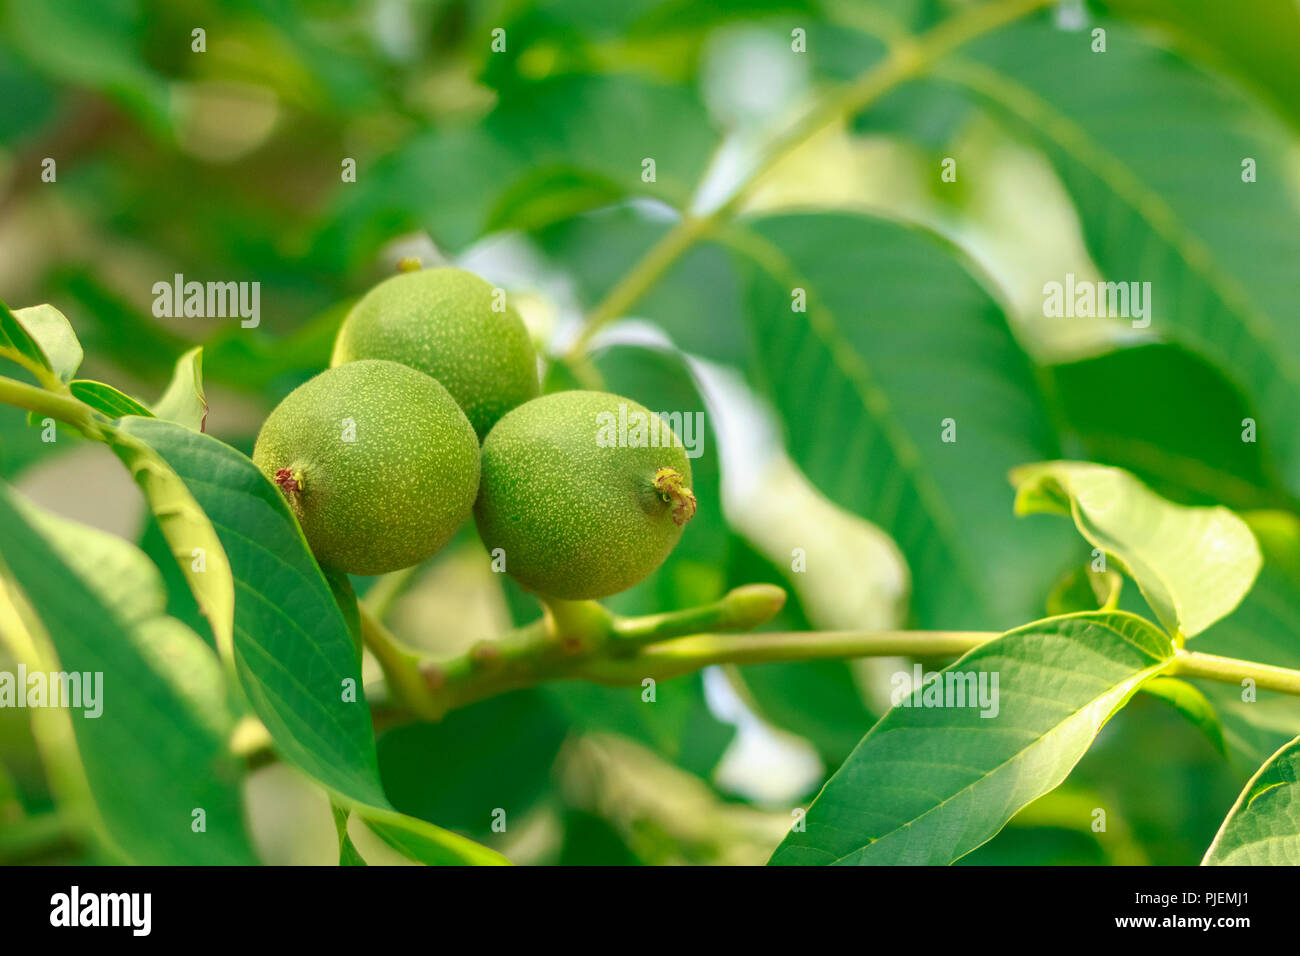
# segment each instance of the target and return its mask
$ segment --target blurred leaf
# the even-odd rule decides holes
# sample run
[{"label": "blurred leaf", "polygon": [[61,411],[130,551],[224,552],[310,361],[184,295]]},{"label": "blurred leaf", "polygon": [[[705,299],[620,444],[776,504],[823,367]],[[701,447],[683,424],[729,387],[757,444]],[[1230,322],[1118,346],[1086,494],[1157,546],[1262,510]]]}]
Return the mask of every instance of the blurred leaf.
[{"label": "blurred leaf", "polygon": [[75,301],[81,307],[73,313],[78,317],[82,343],[100,361],[111,359],[137,376],[150,378],[167,374],[171,371],[175,356],[189,346],[188,342],[169,329],[148,318],[87,272],[74,270],[58,274],[52,281],[58,292]]},{"label": "blurred leaf", "polygon": [[1094,797],[1079,820],[1083,827],[1106,826],[1095,835],[1117,864],[1192,865],[1200,859],[1243,782],[1203,733],[1166,703],[1141,692],[1113,719],[1072,773],[1066,786],[1086,788]]},{"label": "blurred leaf", "polygon": [[[685,86],[655,82],[628,75],[590,75],[572,74],[551,77],[511,89],[485,121],[485,130],[517,155],[521,169],[568,166],[601,177],[627,195],[645,195],[682,208],[688,202],[717,142],[708,117],[695,95]],[[643,160],[655,160],[655,182],[643,182]]]},{"label": "blurred leaf", "polygon": [[[419,228],[428,231],[441,248],[457,251],[490,230],[512,228],[534,229],[625,197],[644,196],[684,208],[705,168],[716,140],[705,111],[688,88],[625,75],[569,74],[511,86],[480,126],[456,125],[418,133],[367,167],[359,168],[356,184],[342,183],[333,209],[316,241],[314,258],[323,265],[352,272],[391,237]],[[643,160],[655,161],[655,181],[643,182]]]},{"label": "blurred leaf", "polygon": [[998,677],[998,712],[985,723],[979,707],[933,707],[922,704],[924,688],[912,691],[913,706],[892,708],[868,734],[809,807],[805,832],[791,832],[772,857],[772,864],[948,864],[991,839],[1019,809],[1063,782],[1104,724],[1142,684],[1170,660],[1175,652],[1169,637],[1138,617],[1116,612],[1099,612],[1044,620],[1018,628],[974,650],[942,672],[946,674]]},{"label": "blurred leaf", "polygon": [[457,251],[481,236],[496,197],[519,169],[511,151],[477,127],[463,126],[421,132],[371,164],[359,165],[356,183],[341,183],[324,223],[316,234],[311,258],[323,267],[350,273],[371,260],[379,248],[395,236],[420,228],[427,230],[440,248]]},{"label": "blurred leaf", "polygon": [[182,622],[168,616],[164,578],[149,557],[132,544],[112,534],[59,517],[16,499],[20,513],[112,613],[118,622],[127,629],[141,654],[148,658],[158,673],[168,679],[196,720],[208,726],[215,735],[225,739],[233,729],[236,715],[217,656]]},{"label": "blurred leaf", "polygon": [[537,169],[513,183],[497,200],[484,225],[486,233],[512,229],[528,231],[561,221],[588,210],[612,204],[622,198],[623,192],[618,186],[600,177],[566,166]]},{"label": "blurred leaf", "polygon": [[95,380],[76,379],[68,383],[72,395],[84,403],[112,419],[130,415],[153,417],[153,413],[148,408],[112,386]]},{"label": "blurred leaf", "polygon": [[1242,441],[1242,421],[1251,414],[1240,395],[1213,366],[1181,348],[1167,345],[1144,345],[1052,367],[1054,388],[1069,428],[1081,436],[1089,460],[1128,469],[1165,497],[1188,504],[1224,504],[1238,508],[1282,505],[1279,479],[1270,473],[1270,435],[1264,434],[1258,442]]},{"label": "blurred leaf", "polygon": [[310,85],[309,105],[321,110],[349,114],[382,107],[380,77],[365,55],[368,51],[355,42],[349,43],[353,10],[346,5],[285,3],[281,0],[246,0],[247,5],[256,13],[258,23],[270,26],[282,42],[276,46],[277,53],[294,60],[294,73]]},{"label": "blurred leaf", "polygon": [[0,142],[16,145],[48,123],[54,115],[59,102],[58,93],[54,86],[27,65],[22,63],[15,57],[0,57]]},{"label": "blurred leaf", "polygon": [[561,866],[638,866],[644,864],[610,823],[599,816],[576,809],[568,809],[564,816],[564,841],[557,864]]},{"label": "blurred leaf", "polygon": [[165,81],[151,70],[140,53],[140,38],[145,32],[139,5],[133,0],[100,0],[91,4],[72,0],[48,0],[42,3],[7,3],[4,32],[25,57],[63,81],[110,93],[161,134],[168,122],[168,91]]},{"label": "blurred leaf", "polygon": [[1123,577],[1111,567],[1102,572],[1092,571],[1091,562],[1088,566],[1071,569],[1062,576],[1047,597],[1046,608],[1049,617],[1084,611],[1111,610],[1117,607],[1122,591]]},{"label": "blurred leaf", "polygon": [[[1091,257],[1110,281],[1150,283],[1150,329],[1212,360],[1250,400],[1278,459],[1287,489],[1300,494],[1300,431],[1294,427],[1294,410],[1300,403],[1300,323],[1294,322],[1294,262],[1300,259],[1300,199],[1290,179],[1291,132],[1233,87],[1152,46],[1120,22],[1101,20],[1108,33],[1105,55],[1091,53],[1088,33],[1060,31],[1043,22],[1018,23],[972,43],[960,62],[942,65],[941,76],[969,90],[1046,153],[1075,202]],[[1242,181],[1247,158],[1257,165],[1257,182]]]},{"label": "blurred leaf", "polygon": [[[20,516],[7,492],[0,492],[0,532],[7,574],[16,590],[3,603],[12,639],[22,648],[21,632],[26,631],[33,641],[23,655],[33,670],[102,675],[100,714],[90,718],[59,707],[37,711],[46,759],[54,762],[66,798],[93,802],[88,810],[116,853],[139,863],[248,864],[255,862],[244,828],[238,783],[240,769],[226,749],[219,712],[211,710],[222,702],[219,666],[201,642],[178,622],[161,616],[161,598],[153,566],[128,544],[63,521],[57,525],[62,548],[56,550]],[[79,573],[73,573],[58,551],[79,553]],[[20,594],[40,619],[27,621],[15,599]],[[203,810],[205,830],[193,830],[195,810]],[[108,587],[114,603],[105,604],[96,588]],[[93,582],[82,578],[87,570],[96,574]]]},{"label": "blurred leaf", "polygon": [[[749,356],[749,338],[742,313],[740,277],[730,255],[716,242],[702,242],[690,247],[641,298],[627,309],[628,316],[647,319],[659,325],[680,350],[742,369]],[[634,204],[595,211],[587,215],[558,223],[539,232],[536,239],[550,258],[576,280],[579,299],[589,312],[676,221],[660,209],[652,216],[644,207]]]},{"label": "blurred leaf", "polygon": [[1300,737],[1286,745],[1267,762],[1247,785],[1231,810],[1202,861],[1204,865],[1300,865]]},{"label": "blurred leaf", "polygon": [[953,864],[959,866],[989,867],[994,866],[1100,866],[1110,862],[1095,838],[1086,831],[1046,826],[1023,827],[1008,825],[995,838]]},{"label": "blurred leaf", "polygon": [[1253,585],[1262,561],[1258,545],[1248,526],[1226,507],[1196,508],[1177,505],[1162,499],[1121,469],[1076,462],[1049,462],[1015,468],[1011,477],[1017,489],[1016,514],[1053,513],[1071,516],[1083,537],[1113,558],[1133,579],[1169,634],[1180,632],[1187,637],[1195,636],[1232,611]]},{"label": "blurred leaf", "polygon": [[1101,0],[1101,6],[1118,15],[1154,24],[1166,30],[1185,45],[1188,52],[1249,82],[1254,94],[1265,98],[1294,125],[1300,128],[1300,77],[1295,68],[1295,51],[1300,48],[1300,8],[1291,0],[1254,0],[1247,9],[1234,9],[1215,0]]},{"label": "blurred leaf", "polygon": [[161,419],[175,422],[195,431],[204,431],[208,408],[202,385],[202,367],[203,349],[197,346],[183,354],[177,361],[174,374],[164,393],[153,406],[153,414]]},{"label": "blurred leaf", "polygon": [[[760,664],[734,668],[757,713],[770,723],[809,740],[832,773],[850,753],[877,718],[866,706],[848,660],[824,660]],[[812,629],[799,602],[797,592],[775,566],[741,538],[732,538],[728,588],[750,583],[772,583],[787,589],[787,600],[780,613],[761,630],[803,631]]]},{"label": "blurred leaf", "polygon": [[414,817],[433,821],[478,839],[498,839],[492,828],[494,811],[504,810],[508,829],[524,817],[551,788],[551,769],[569,728],[542,691],[527,690],[496,697],[452,711],[440,723],[421,723],[395,728],[382,736],[378,743],[379,764],[384,787],[396,808]]},{"label": "blurred leaf", "polygon": [[896,134],[934,153],[947,147],[974,111],[971,99],[941,82],[928,78],[920,78],[903,85],[887,94],[871,109],[855,118],[853,126],[855,132],[868,135]]},{"label": "blurred leaf", "polygon": [[[43,422],[32,423],[30,414],[25,410],[3,404],[0,408],[0,478],[11,480],[29,466],[75,448],[86,440],[74,427],[58,422],[51,418],[48,426]],[[42,440],[47,433],[47,428],[52,428],[55,441],[48,443]]]},{"label": "blurred leaf", "polygon": [[1142,687],[1143,691],[1163,700],[1169,704],[1203,733],[1219,753],[1227,757],[1227,748],[1218,716],[1211,701],[1194,685],[1174,678],[1158,677],[1146,682]]},{"label": "blurred leaf", "polygon": [[[1010,334],[1004,314],[950,246],[926,231],[858,214],[786,215],[759,220],[737,245],[755,262],[748,301],[761,385],[781,416],[790,453],[805,474],[832,501],[874,522],[895,538],[908,561],[915,590],[915,613],[921,627],[1002,628],[1036,616],[1044,593],[1067,560],[1072,542],[1045,524],[1017,525],[1003,490],[1007,469],[1055,453],[1056,440],[1027,358]],[[807,311],[794,311],[803,294]]]},{"label": "blurred leaf", "polygon": [[[1234,612],[1213,626],[1197,639],[1198,651],[1256,661],[1282,667],[1300,668],[1300,551],[1300,518],[1284,512],[1253,512],[1244,516],[1263,553],[1263,564],[1256,583]],[[1218,710],[1228,744],[1247,768],[1256,767],[1287,740],[1300,732],[1300,700],[1286,695],[1267,695],[1246,700],[1242,686],[1206,684],[1204,689]]]},{"label": "blurred leaf", "polygon": [[280,338],[273,338],[262,330],[228,329],[211,339],[204,349],[203,367],[205,379],[256,394],[269,393],[272,399],[277,400],[329,364],[332,347],[339,325],[355,300],[347,299],[334,304],[301,323],[292,333]]},{"label": "blurred leaf", "polygon": [[775,725],[808,739],[814,746],[829,770],[837,769],[876,720],[864,702],[850,665],[841,659],[798,663],[778,663],[751,665],[742,668],[744,684],[753,697],[760,715]]},{"label": "blurred leaf", "polygon": [[543,685],[542,692],[576,728],[590,732],[616,733],[642,744],[672,763],[705,779],[709,778],[735,734],[735,728],[718,720],[711,712],[705,698],[701,676],[696,674],[656,683],[654,701],[645,700],[643,687],[609,687],[577,681]]}]

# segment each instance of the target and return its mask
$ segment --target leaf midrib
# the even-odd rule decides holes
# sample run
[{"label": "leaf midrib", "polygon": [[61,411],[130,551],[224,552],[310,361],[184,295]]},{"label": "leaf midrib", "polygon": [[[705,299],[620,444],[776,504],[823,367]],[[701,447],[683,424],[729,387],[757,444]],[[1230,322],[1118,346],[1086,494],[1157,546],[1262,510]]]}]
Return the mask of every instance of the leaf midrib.
[{"label": "leaf midrib", "polygon": [[[1039,735],[1020,750],[978,778],[917,816],[882,834],[871,841],[836,859],[833,863],[839,863],[879,842],[893,834],[909,827],[930,815],[1016,761],[1031,750],[1039,746],[1065,724],[1077,718],[1085,710],[1106,697],[1102,694],[1069,715],[1044,734]],[[1144,680],[1164,667],[1172,657],[1172,647],[1169,655],[1135,674],[1127,680],[1111,687],[1110,693],[1126,687],[1126,693],[1131,693]],[[1133,640],[1131,636],[1104,622],[1094,621],[1095,626],[1107,630],[1145,656],[1151,652]],[[951,665],[945,671],[957,667],[970,656],[988,650],[987,646],[977,649]],[[867,735],[874,734],[875,728]]]},{"label": "leaf midrib", "polygon": [[[922,502],[929,522],[949,552],[967,587],[967,594],[979,603],[983,615],[992,614],[973,564],[973,556],[965,549],[966,542],[957,529],[953,514],[944,501],[942,491],[922,467],[924,460],[918,448],[894,416],[875,413],[871,396],[878,395],[881,412],[891,412],[894,404],[885,390],[876,382],[866,358],[838,333],[839,323],[834,311],[822,304],[814,283],[801,278],[799,269],[775,244],[743,224],[735,223],[732,230],[743,234],[745,246],[740,249],[775,277],[781,275],[790,286],[806,288],[808,309],[805,314],[808,329],[827,349],[835,365],[846,377],[858,397],[863,413],[877,425],[891,450],[897,467],[905,473]],[[852,355],[860,372],[856,374],[844,364],[843,353]],[[814,313],[826,316],[826,329],[813,320]]]}]

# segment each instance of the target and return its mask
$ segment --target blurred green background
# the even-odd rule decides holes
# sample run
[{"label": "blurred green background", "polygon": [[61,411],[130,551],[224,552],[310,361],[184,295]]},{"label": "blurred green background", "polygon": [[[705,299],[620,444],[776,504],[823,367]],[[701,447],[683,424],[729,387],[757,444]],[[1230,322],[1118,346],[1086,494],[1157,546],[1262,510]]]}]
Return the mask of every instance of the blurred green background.
[{"label": "blurred green background", "polygon": [[[595,364],[609,387],[657,409],[707,410],[706,454],[696,465],[701,514],[663,570],[610,604],[630,614],[687,606],[756,579],[784,584],[793,598],[774,628],[1009,627],[1043,614],[1050,587],[1088,554],[1066,522],[1013,518],[1004,466],[1057,455],[1123,465],[1176,501],[1296,514],[1295,434],[1279,413],[1295,393],[1277,385],[1296,356],[1297,91],[1295,6],[1263,2],[1224,21],[1214,3],[1127,2],[1054,7],[972,49],[970,62],[1021,83],[1083,130],[1076,140],[1037,140],[1032,110],[1020,114],[978,84],[918,79],[806,140],[765,177],[744,206],[753,236],[715,235],[686,251],[597,346]],[[148,401],[160,394],[180,353],[202,343],[211,433],[248,452],[265,412],[327,363],[334,333],[349,304],[406,255],[456,262],[511,290],[558,383],[561,356],[586,314],[684,210],[706,211],[732,190],[777,129],[882,59],[891,45],[973,4],[932,0],[790,2],[369,0],[365,2],[8,0],[0,31],[0,296],[14,308],[50,301],[69,317],[87,352],[83,372]],[[514,694],[378,740],[383,782],[397,808],[481,839],[522,863],[762,863],[805,803],[887,705],[892,660],[746,667],[675,680],[648,709],[637,691],[564,684]],[[1198,860],[1245,778],[1296,722],[1293,710],[1224,718],[1229,758],[1161,701],[1143,695],[1107,728],[1074,776],[967,860],[974,863],[1186,863]],[[882,519],[888,480],[851,456],[868,429],[833,379],[782,380],[782,363],[809,347],[765,301],[790,301],[778,275],[755,275],[754,234],[781,251],[841,322],[846,347],[880,363],[903,430],[936,438],[941,408],[976,406],[975,447],[936,479],[977,577],[964,590],[904,519]],[[131,481],[110,453],[67,434],[47,446],[22,411],[0,406],[0,476],[38,503],[166,553]],[[430,652],[449,653],[538,613],[533,600],[491,573],[471,527],[447,551],[414,572],[376,582],[395,632]],[[84,859],[92,851],[62,833],[23,715],[0,711],[0,860]],[[1197,301],[1198,287],[1161,258],[1178,259],[1127,219],[1124,188],[1078,171],[1090,144],[1126,161],[1175,222],[1174,252],[1198,244],[1276,330],[1257,337]],[[278,765],[254,773],[245,787],[257,847],[269,862],[333,862],[338,850],[326,800],[307,780]],[[1255,599],[1205,639],[1227,649],[1253,634],[1270,663],[1296,665],[1300,583],[1285,540]],[[1115,321],[1042,317],[1042,284],[1065,276],[1157,279],[1166,304],[1148,331]],[[155,318],[152,286],[181,273],[187,280],[260,282],[261,325],[216,318]],[[1235,188],[1243,149],[1265,161],[1270,184],[1244,203],[1200,176],[1212,159]],[[1087,34],[1105,24],[1118,66],[1095,73]],[[172,614],[204,627],[167,559]],[[1248,414],[1273,425],[1255,445],[1236,438]],[[992,331],[969,338],[951,314],[982,314]],[[510,808],[509,833],[490,832],[494,807]],[[361,851],[374,862],[397,857],[373,839]],[[1091,830],[1091,808],[1107,807],[1109,830]],[[955,183],[939,176],[947,157],[959,157]],[[807,572],[791,572],[793,548],[808,555]]]}]

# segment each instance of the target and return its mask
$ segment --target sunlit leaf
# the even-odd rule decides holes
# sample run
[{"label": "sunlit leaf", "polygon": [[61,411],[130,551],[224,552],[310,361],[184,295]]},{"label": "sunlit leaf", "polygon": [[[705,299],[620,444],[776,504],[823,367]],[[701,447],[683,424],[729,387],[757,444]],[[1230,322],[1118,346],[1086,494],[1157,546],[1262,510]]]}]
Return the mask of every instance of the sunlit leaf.
[{"label": "sunlit leaf", "polygon": [[129,415],[152,417],[152,412],[144,405],[112,386],[98,381],[82,379],[75,379],[69,383],[69,388],[74,397],[110,418],[114,419]]},{"label": "sunlit leaf", "polygon": [[1252,586],[1262,563],[1259,547],[1248,526],[1229,509],[1179,506],[1158,497],[1131,475],[1119,469],[1077,462],[1048,462],[1016,468],[1011,477],[1017,488],[1016,510],[1019,515],[1043,512],[1071,515],[1080,533],[1092,544],[1114,558],[1135,581],[1167,631],[1192,637],[1232,611]]},{"label": "sunlit leaf", "polygon": [[203,432],[208,408],[203,389],[202,376],[202,347],[197,347],[188,351],[179,358],[172,378],[166,390],[153,406],[153,415],[161,419],[175,422],[193,430]]},{"label": "sunlit leaf", "polygon": [[39,377],[47,377],[66,383],[74,376],[83,358],[82,348],[66,317],[56,309],[47,304],[13,311],[0,302],[0,357],[8,357]]},{"label": "sunlit leaf", "polygon": [[1286,745],[1272,757],[1249,782],[1231,810],[1202,861],[1203,865],[1300,865],[1300,737]]},{"label": "sunlit leaf", "polygon": [[1060,784],[1080,759],[1104,724],[1142,684],[1170,661],[1175,653],[1170,638],[1139,617],[1117,612],[1098,612],[1043,620],[1012,631],[972,651],[942,672],[940,694],[955,686],[983,686],[996,709],[970,705],[970,698],[940,696],[938,706],[925,706],[925,688],[911,692],[911,706],[896,706],[874,726],[809,807],[803,832],[791,832],[772,857],[773,864],[949,864],[992,838],[1018,810]]}]

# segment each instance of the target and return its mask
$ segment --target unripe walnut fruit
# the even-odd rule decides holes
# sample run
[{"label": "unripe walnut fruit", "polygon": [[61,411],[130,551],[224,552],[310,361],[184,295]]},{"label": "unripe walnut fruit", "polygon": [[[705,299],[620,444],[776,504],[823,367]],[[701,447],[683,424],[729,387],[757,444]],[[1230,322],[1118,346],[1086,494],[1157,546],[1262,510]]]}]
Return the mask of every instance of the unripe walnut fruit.
[{"label": "unripe walnut fruit", "polygon": [[479,445],[472,426],[448,392],[434,378],[393,361],[363,360],[327,370],[292,391],[268,417],[256,441],[253,461],[285,494],[319,563],[353,574],[373,575],[411,566],[435,554],[470,516],[479,481]]},{"label": "unripe walnut fruit", "polygon": [[[668,556],[696,508],[689,458],[668,425],[636,402],[605,392],[569,391],[536,398],[505,415],[485,439],[482,450],[482,475],[475,515],[480,535],[488,549],[504,549],[506,571],[531,591],[564,599],[599,598],[627,589],[652,573]],[[618,422],[620,414],[657,421],[658,447],[610,443],[608,422]]]},{"label": "unripe walnut fruit", "polygon": [[396,274],[375,286],[352,308],[338,332],[331,361],[332,367],[363,359],[384,359],[404,364],[436,378],[460,405],[481,439],[505,413],[539,393],[537,358],[527,331],[517,311],[504,300],[504,294],[474,274],[457,268],[442,267]]}]

